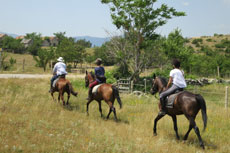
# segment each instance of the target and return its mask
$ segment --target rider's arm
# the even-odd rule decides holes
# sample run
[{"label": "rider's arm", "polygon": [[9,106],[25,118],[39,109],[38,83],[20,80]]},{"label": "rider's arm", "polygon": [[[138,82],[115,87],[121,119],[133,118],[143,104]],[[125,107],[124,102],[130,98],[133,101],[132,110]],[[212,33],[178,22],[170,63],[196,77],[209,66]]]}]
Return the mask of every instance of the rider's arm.
[{"label": "rider's arm", "polygon": [[168,89],[172,83],[173,82],[173,78],[171,77],[170,77],[166,88]]},{"label": "rider's arm", "polygon": [[57,69],[57,65],[56,63],[53,69],[53,75],[56,75]]}]

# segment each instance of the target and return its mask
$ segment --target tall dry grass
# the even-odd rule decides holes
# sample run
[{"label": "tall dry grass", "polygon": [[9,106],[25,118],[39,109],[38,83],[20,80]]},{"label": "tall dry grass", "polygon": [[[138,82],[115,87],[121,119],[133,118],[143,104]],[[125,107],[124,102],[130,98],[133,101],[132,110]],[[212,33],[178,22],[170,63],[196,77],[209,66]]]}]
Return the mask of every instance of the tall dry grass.
[{"label": "tall dry grass", "polygon": [[[132,95],[120,95],[124,106],[121,110],[115,101],[119,122],[115,122],[113,118],[113,114],[110,115],[110,119],[101,118],[98,109],[98,103],[92,102],[89,109],[89,116],[86,115],[86,105],[87,89],[84,88],[83,80],[72,80],[75,90],[79,92],[78,97],[71,96],[70,101],[70,106],[63,107],[61,103],[55,103],[48,92],[49,86],[49,79],[0,79],[0,153],[19,152],[46,152],[48,153],[55,152],[66,153],[73,152],[114,153],[130,152],[139,153],[154,153],[175,152],[179,153],[210,152],[230,153],[230,142],[229,138],[230,134],[230,126],[229,113],[224,108],[224,106],[212,101],[215,97],[211,95],[204,96],[207,104],[208,124],[206,131],[201,134],[206,146],[206,150],[200,149],[198,139],[192,130],[187,141],[177,140],[173,128],[173,123],[170,117],[165,117],[158,122],[158,136],[153,136],[152,131],[154,118],[156,117],[158,110],[157,105],[157,101],[153,96],[145,97],[139,97]],[[178,116],[178,123],[179,133],[181,139],[188,129],[188,122],[184,116]],[[198,127],[202,130],[203,126],[200,112],[196,119]],[[102,103],[102,109],[105,117],[109,109],[106,103]]]}]

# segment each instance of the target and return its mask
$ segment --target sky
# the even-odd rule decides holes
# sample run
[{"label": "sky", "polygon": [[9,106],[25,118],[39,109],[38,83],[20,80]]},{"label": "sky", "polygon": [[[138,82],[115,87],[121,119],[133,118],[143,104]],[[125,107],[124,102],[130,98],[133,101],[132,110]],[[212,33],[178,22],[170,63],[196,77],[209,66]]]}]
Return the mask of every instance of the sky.
[{"label": "sky", "polygon": [[[70,37],[80,36],[107,37],[114,33],[118,33],[120,32],[112,23],[109,6],[105,4],[102,4],[100,0],[0,0],[0,32],[10,33],[12,34],[23,35],[34,32],[40,33],[44,36],[51,36],[57,32],[66,32],[66,35]],[[157,33],[166,36],[171,32],[177,28],[181,30],[183,36],[186,37],[212,36],[215,34],[230,34],[230,0],[158,0],[156,6],[162,3],[164,3],[171,7],[173,7],[178,11],[182,11],[186,13],[186,16],[182,17],[178,17],[168,20],[167,24],[157,29]]]}]

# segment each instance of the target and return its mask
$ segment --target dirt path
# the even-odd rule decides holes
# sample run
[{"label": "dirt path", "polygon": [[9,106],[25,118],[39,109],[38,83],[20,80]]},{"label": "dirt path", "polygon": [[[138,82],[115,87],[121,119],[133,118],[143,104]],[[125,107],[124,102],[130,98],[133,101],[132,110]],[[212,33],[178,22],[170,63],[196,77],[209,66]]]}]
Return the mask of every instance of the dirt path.
[{"label": "dirt path", "polygon": [[[0,74],[0,78],[22,78],[20,79],[29,78],[51,78],[52,76],[53,75],[45,74]],[[82,74],[75,75],[71,74],[69,74],[65,77],[68,78],[84,78],[84,75]]]}]

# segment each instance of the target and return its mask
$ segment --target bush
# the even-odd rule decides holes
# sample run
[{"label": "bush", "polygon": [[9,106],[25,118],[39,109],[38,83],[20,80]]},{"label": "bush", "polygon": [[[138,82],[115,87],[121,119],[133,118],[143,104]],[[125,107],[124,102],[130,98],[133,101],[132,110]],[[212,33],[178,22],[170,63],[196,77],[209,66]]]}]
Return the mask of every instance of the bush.
[{"label": "bush", "polygon": [[203,39],[194,39],[192,42],[192,44],[196,44],[203,43]]},{"label": "bush", "polygon": [[215,47],[218,48],[225,48],[225,45],[221,43],[220,44],[216,44]]},{"label": "bush", "polygon": [[71,72],[72,65],[70,64],[68,64],[67,67],[67,72]]},{"label": "bush", "polygon": [[208,38],[210,39],[206,39],[207,42],[212,42],[212,39]]},{"label": "bush", "polygon": [[154,74],[157,76],[168,78],[169,78],[170,70],[171,69],[166,69],[168,68],[161,70],[160,69],[156,69],[151,75],[151,78],[153,78]]},{"label": "bush", "polygon": [[112,70],[112,72],[111,72],[114,78],[118,80],[120,78],[127,78],[131,76],[131,74],[128,69],[128,66],[120,66]]},{"label": "bush", "polygon": [[113,72],[111,71],[106,71],[105,75],[106,79],[106,83],[108,83],[112,84],[116,82],[116,80],[113,76]]}]

